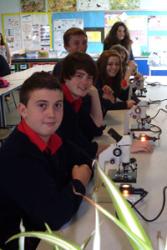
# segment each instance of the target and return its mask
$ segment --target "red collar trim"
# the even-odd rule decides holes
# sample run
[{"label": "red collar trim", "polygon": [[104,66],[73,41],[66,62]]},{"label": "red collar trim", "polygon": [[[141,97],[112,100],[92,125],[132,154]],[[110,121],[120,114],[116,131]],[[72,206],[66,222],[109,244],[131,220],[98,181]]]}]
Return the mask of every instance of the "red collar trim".
[{"label": "red collar trim", "polygon": [[75,112],[79,112],[80,109],[82,104],[82,98],[74,99],[68,87],[64,84],[62,86],[62,90],[64,94],[65,99],[72,105],[75,111]]},{"label": "red collar trim", "polygon": [[124,90],[125,89],[128,87],[128,84],[126,80],[124,78],[121,82],[121,86]]},{"label": "red collar trim", "polygon": [[41,139],[41,137],[28,126],[24,119],[22,119],[18,126],[17,125],[18,130],[26,135],[30,140],[33,143],[38,147],[41,152],[48,151],[50,151],[52,155],[57,151],[62,144],[62,141],[60,137],[56,134],[51,135],[49,140],[47,144]]}]

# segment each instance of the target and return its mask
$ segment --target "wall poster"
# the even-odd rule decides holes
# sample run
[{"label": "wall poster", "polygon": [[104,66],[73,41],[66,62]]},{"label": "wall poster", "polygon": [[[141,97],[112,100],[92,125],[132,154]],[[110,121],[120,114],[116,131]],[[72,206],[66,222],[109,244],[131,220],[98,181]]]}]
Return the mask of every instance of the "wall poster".
[{"label": "wall poster", "polygon": [[53,47],[55,51],[57,56],[60,57],[64,57],[66,54],[66,50],[64,49],[63,42],[63,35],[66,30],[72,27],[77,27],[82,29],[84,28],[84,24],[83,19],[57,19],[59,20],[54,20],[53,23],[54,42],[54,43]]},{"label": "wall poster", "polygon": [[44,12],[46,11],[45,0],[20,0],[21,12]]},{"label": "wall poster", "polygon": [[44,49],[49,50],[50,48],[50,27],[49,25],[48,14],[38,13],[29,14],[31,13],[26,13],[21,15],[19,14],[6,14],[2,15],[3,17],[4,29],[6,40],[10,49],[12,53],[18,53],[18,51],[22,49],[29,50],[39,50],[43,48]]},{"label": "wall poster", "polygon": [[109,0],[91,0],[87,1],[83,0],[77,0],[77,10],[81,11],[94,10],[108,10],[110,9],[110,5]]},{"label": "wall poster", "polygon": [[11,52],[20,50],[22,47],[22,38],[20,30],[21,30],[20,16],[18,15],[3,15],[4,29],[6,40],[7,43],[11,51]]},{"label": "wall poster", "polygon": [[68,12],[72,11],[76,11],[76,0],[60,0],[62,1],[54,0],[48,0],[48,11],[55,12],[68,11]]},{"label": "wall poster", "polygon": [[50,27],[48,23],[48,16],[44,14],[39,14],[35,15],[29,14],[31,15],[27,14],[25,15],[21,15],[21,19],[22,35],[22,43],[23,48],[27,48],[30,50],[39,50],[43,48],[44,49],[49,50],[50,46]]}]

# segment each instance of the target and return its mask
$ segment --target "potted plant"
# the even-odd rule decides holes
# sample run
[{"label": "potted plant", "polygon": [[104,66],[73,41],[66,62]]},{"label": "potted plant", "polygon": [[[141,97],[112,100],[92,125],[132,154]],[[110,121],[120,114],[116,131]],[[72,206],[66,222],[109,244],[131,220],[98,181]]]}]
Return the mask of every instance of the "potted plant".
[{"label": "potted plant", "polygon": [[[25,232],[17,234],[11,237],[9,241],[13,240],[19,237],[36,237],[45,241],[53,245],[53,249],[58,250],[62,249],[73,250],[85,250],[91,238],[94,237],[94,241],[93,250],[100,250],[100,237],[99,228],[100,226],[98,213],[99,211],[102,213],[117,225],[118,227],[122,229],[127,236],[134,250],[153,250],[153,246],[149,237],[144,230],[138,218],[133,210],[130,205],[120,192],[118,188],[115,184],[104,172],[100,167],[97,161],[95,161],[96,168],[96,172],[105,186],[108,192],[118,216],[118,218],[109,212],[97,203],[88,197],[84,196],[82,197],[89,202],[89,203],[95,207],[96,211],[96,216],[95,231],[86,239],[82,245],[80,245],[75,242],[64,239],[63,236],[58,233],[52,232],[48,225],[46,225],[47,232]],[[160,236],[159,238],[159,244],[163,242]],[[166,250],[165,246],[164,244],[164,248],[158,250]],[[81,194],[76,193],[80,196]]]}]

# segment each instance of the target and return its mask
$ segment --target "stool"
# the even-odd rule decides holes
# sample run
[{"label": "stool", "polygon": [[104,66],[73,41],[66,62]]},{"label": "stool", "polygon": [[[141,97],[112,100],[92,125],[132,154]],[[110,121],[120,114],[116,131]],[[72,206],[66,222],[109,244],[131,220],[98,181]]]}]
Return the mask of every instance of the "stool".
[{"label": "stool", "polygon": [[17,105],[13,91],[11,93],[6,95],[5,98],[5,100],[8,112],[10,112],[10,103],[9,103],[11,99],[12,99],[12,100],[14,104],[15,108],[17,108]]},{"label": "stool", "polygon": [[6,139],[7,139],[11,132],[11,129],[7,128],[0,128],[0,144],[2,145]]}]

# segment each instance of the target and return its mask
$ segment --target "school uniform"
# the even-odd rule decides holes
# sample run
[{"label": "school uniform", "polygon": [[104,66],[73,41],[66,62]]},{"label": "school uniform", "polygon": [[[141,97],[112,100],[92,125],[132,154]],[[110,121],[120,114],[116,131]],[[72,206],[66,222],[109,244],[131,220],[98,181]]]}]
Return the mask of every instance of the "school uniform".
[{"label": "school uniform", "polygon": [[[96,86],[98,90],[100,98],[103,114],[103,116],[105,116],[106,112],[110,110],[118,110],[127,109],[127,105],[126,101],[128,98],[129,89],[124,90],[120,88],[117,84],[106,83],[106,85],[107,85],[113,90],[113,94],[115,98],[115,102],[113,104],[111,101],[104,98],[103,97],[103,91],[102,89],[103,85],[102,81],[99,77],[96,82]],[[118,98],[121,100],[117,101],[117,99]]]},{"label": "school uniform", "polygon": [[[129,97],[129,87],[123,89],[121,86],[122,82],[120,84],[114,80],[110,79],[110,81],[107,81],[106,84],[107,85],[113,90],[113,95],[115,98],[115,102],[111,102],[111,101],[104,98],[103,97],[103,91],[102,89],[105,84],[103,82],[100,77],[99,77],[96,82],[96,86],[98,90],[100,98],[103,114],[104,117],[106,113],[106,112],[110,110],[121,110],[126,109],[128,108],[127,103],[127,101]],[[136,89],[134,89],[131,98],[131,100],[133,100],[137,103],[140,101],[136,95],[135,93]]]},{"label": "school uniform", "polygon": [[102,135],[104,128],[104,126],[98,127],[96,125],[92,119],[90,115],[91,100],[90,100],[89,96],[75,100],[73,98],[68,88],[65,84],[64,85],[63,83],[62,88],[64,95],[64,114],[62,123],[58,130],[58,134],[60,134],[63,138],[65,140],[69,141],[74,144],[77,145],[80,150],[85,152],[92,159],[96,157],[96,156],[98,145],[96,142],[91,142],[94,137]]},{"label": "school uniform", "polygon": [[[85,194],[85,189],[82,183],[78,180],[72,180],[71,173],[72,167],[76,164],[80,164],[85,163],[90,165],[91,161],[75,148],[71,145],[65,144],[57,134],[51,136],[47,147],[35,132],[30,129],[23,119],[5,143],[0,150],[0,236],[0,247],[4,250],[18,250],[17,240],[5,245],[5,241],[11,236],[19,232],[20,219],[23,219],[23,223],[27,231],[33,230],[44,231],[45,229],[44,223],[48,224],[52,230],[57,230],[61,228],[61,226],[68,222],[77,211],[82,200],[80,196],[74,194],[73,187],[80,193]],[[38,240],[29,239],[26,243],[26,250],[35,250],[38,243]]]}]

